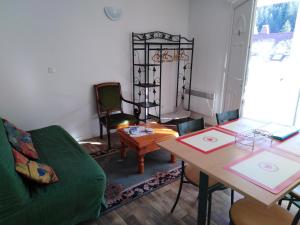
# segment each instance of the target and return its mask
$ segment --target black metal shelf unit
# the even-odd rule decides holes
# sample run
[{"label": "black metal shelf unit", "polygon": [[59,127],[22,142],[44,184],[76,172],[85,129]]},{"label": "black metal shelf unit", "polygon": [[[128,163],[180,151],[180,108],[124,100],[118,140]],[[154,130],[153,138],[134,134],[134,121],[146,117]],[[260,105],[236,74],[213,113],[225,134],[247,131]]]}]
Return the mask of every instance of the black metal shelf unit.
[{"label": "black metal shelf unit", "polygon": [[[188,96],[187,109],[188,111],[190,108],[191,83],[192,75],[193,55],[194,43],[194,39],[190,40],[180,35],[173,35],[158,31],[145,33],[132,33],[132,49],[133,81],[133,98],[134,102],[139,103],[143,110],[141,116],[140,120],[145,121],[149,119],[156,119],[160,122],[161,115],[162,67],[163,63],[170,62],[177,63],[177,78],[176,100],[175,104],[178,106],[179,102],[183,102],[186,95]],[[168,54],[168,51],[174,51],[173,55]]]}]

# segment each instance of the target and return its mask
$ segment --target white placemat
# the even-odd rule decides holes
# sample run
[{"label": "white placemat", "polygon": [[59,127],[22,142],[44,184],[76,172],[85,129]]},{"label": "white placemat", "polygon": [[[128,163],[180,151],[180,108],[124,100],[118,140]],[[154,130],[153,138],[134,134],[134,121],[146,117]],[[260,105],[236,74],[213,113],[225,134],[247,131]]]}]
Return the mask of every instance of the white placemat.
[{"label": "white placemat", "polygon": [[178,138],[177,139],[178,141],[191,147],[192,148],[200,151],[206,153],[214,151],[226,146],[234,143],[236,138],[232,135],[225,132],[226,131],[219,130],[215,128],[210,128],[205,130],[201,131],[188,135]]},{"label": "white placemat", "polygon": [[275,147],[292,154],[298,156],[300,156],[300,134],[298,134],[294,136],[282,142],[281,142],[277,145]]},{"label": "white placemat", "polygon": [[264,150],[254,153],[247,157],[234,162],[224,168],[232,172],[257,185],[273,193],[278,193],[291,184],[291,183],[300,178],[300,163],[269,151]]},{"label": "white placemat", "polygon": [[228,122],[224,124],[219,126],[220,128],[228,130],[235,133],[239,133],[255,129],[259,128],[267,124],[246,118],[239,118],[239,119],[229,122]]}]

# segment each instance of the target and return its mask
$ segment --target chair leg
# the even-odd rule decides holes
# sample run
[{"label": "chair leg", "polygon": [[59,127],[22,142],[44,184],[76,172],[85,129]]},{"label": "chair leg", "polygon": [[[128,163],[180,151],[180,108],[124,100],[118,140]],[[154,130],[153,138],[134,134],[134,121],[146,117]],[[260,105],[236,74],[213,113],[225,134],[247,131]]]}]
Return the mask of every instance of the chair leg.
[{"label": "chair leg", "polygon": [[288,204],[287,209],[288,210],[290,210],[291,207],[293,202],[293,199],[291,199]]},{"label": "chair leg", "polygon": [[110,129],[107,128],[107,132],[108,144],[108,149],[111,149],[111,140]]},{"label": "chair leg", "polygon": [[207,221],[207,225],[210,225],[211,216],[211,212],[212,198],[212,194],[213,193],[209,194],[208,199],[208,206]]},{"label": "chair leg", "polygon": [[282,199],[278,201],[278,205],[282,206],[281,205],[283,200]]},{"label": "chair leg", "polygon": [[235,190],[231,189],[231,205],[233,205],[234,201],[234,191]]},{"label": "chair leg", "polygon": [[232,222],[231,212],[229,210],[229,216],[230,222],[229,220],[229,225],[235,225],[233,221]]},{"label": "chair leg", "polygon": [[179,188],[176,199],[173,206],[171,210],[171,212],[172,214],[175,209],[181,194],[183,182],[184,176],[184,161],[182,161],[181,166],[181,175]]},{"label": "chair leg", "polygon": [[100,139],[103,139],[103,126],[101,122],[100,117],[99,118],[99,123],[100,135]]},{"label": "chair leg", "polygon": [[100,125],[100,138],[103,139],[103,126],[101,122]]}]

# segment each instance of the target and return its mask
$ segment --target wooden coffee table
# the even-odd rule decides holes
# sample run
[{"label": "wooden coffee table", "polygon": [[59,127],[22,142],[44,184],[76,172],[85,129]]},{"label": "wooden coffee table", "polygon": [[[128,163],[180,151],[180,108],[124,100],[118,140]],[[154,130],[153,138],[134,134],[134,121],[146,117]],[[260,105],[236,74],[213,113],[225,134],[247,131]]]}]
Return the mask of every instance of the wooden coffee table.
[{"label": "wooden coffee table", "polygon": [[[145,154],[155,151],[160,149],[160,148],[157,144],[157,142],[159,142],[167,140],[174,137],[178,136],[177,132],[162,125],[157,123],[151,123],[147,124],[144,124],[140,126],[145,126],[153,129],[155,133],[139,137],[132,137],[124,131],[124,128],[118,130],[118,133],[120,137],[121,147],[120,152],[122,160],[126,158],[126,147],[129,147],[133,149],[137,152],[138,158],[138,172],[142,174],[143,172],[144,174],[144,158]],[[171,163],[175,163],[176,159],[174,154],[171,153],[170,161]]]}]

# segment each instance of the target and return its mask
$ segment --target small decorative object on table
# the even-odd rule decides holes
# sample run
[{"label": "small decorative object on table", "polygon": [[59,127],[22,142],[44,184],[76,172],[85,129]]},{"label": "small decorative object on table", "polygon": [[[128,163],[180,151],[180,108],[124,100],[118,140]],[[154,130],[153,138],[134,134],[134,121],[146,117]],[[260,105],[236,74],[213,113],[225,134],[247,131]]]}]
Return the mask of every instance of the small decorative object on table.
[{"label": "small decorative object on table", "polygon": [[263,145],[267,144],[270,146],[272,146],[273,139],[272,138],[272,134],[266,131],[259,129],[253,129],[251,130],[239,133],[236,134],[235,139],[235,143],[251,147],[252,152],[253,151],[255,146],[258,145]]},{"label": "small decorative object on table", "polygon": [[143,126],[130,126],[129,128],[125,128],[124,131],[130,135],[132,137],[138,137],[146,135],[153,134],[154,132],[155,131],[151,128]]}]

